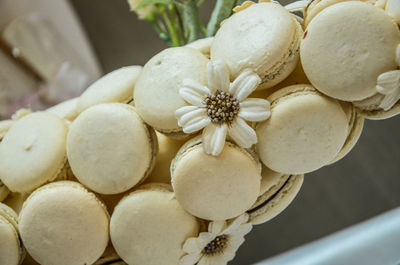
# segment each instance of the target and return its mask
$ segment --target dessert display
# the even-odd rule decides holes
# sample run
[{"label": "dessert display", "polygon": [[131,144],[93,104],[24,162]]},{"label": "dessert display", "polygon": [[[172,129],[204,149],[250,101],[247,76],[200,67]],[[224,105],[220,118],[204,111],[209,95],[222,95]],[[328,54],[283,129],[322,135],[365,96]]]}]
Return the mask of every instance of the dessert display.
[{"label": "dessert display", "polygon": [[[242,4],[233,8],[234,13],[215,28],[212,23],[208,29],[216,34],[199,39],[194,27],[187,36],[190,43],[185,43],[175,34],[164,40],[181,46],[166,49],[158,53],[143,66],[129,66],[118,69],[97,80],[82,95],[43,111],[20,110],[9,120],[0,122],[0,264],[13,265],[37,263],[47,265],[115,264],[150,265],[225,265],[234,258],[236,252],[253,226],[268,222],[287,208],[305,183],[306,174],[339,161],[354,147],[362,132],[365,119],[385,119],[400,113],[400,6],[397,0],[377,1],[301,0],[284,7],[276,1],[236,1]],[[141,17],[151,20],[153,9],[163,7],[150,1],[130,1]]]}]

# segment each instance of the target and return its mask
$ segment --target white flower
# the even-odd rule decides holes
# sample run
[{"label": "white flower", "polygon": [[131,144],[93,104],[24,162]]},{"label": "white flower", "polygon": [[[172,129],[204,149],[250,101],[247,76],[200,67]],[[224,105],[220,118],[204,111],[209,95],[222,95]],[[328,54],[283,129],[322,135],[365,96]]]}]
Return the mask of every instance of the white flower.
[{"label": "white flower", "polygon": [[216,156],[221,152],[224,146],[227,133],[240,146],[247,149],[257,142],[257,137],[255,131],[245,121],[258,122],[268,119],[270,115],[270,104],[267,100],[255,98],[246,99],[257,87],[261,81],[258,75],[251,70],[247,69],[242,72],[231,84],[230,82],[228,69],[223,61],[218,60],[216,61],[210,61],[207,66],[207,70],[208,86],[204,86],[190,79],[183,80],[183,87],[178,91],[183,99],[193,105],[183,107],[177,110],[175,114],[178,121],[178,125],[182,127],[185,133],[193,133],[204,128],[203,133],[203,146],[206,153]]},{"label": "white flower", "polygon": [[248,214],[243,214],[235,219],[229,224],[225,221],[218,221],[210,222],[208,229],[208,232],[201,232],[197,238],[191,238],[187,239],[183,246],[183,250],[187,254],[181,258],[180,263],[182,265],[224,265],[228,262],[233,259],[237,250],[244,241],[244,236],[250,232],[253,226],[248,221]]},{"label": "white flower", "polygon": [[[392,70],[394,71],[389,71],[382,74],[378,76],[376,89],[378,93],[379,93],[385,96],[379,106],[381,108],[386,111],[396,104],[400,99],[400,70]],[[400,45],[397,46],[396,53],[396,62],[400,67]]]},{"label": "white flower", "polygon": [[148,5],[138,9],[136,7],[144,0],[127,0],[128,3],[130,7],[131,11],[133,11],[138,15],[139,19],[145,19],[152,15],[152,14],[156,12],[156,6],[154,5]]}]

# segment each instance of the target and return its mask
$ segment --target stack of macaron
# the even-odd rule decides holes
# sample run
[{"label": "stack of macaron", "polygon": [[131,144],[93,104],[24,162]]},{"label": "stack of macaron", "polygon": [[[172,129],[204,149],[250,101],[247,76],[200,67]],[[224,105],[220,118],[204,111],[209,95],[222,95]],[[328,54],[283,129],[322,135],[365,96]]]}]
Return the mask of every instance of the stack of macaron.
[{"label": "stack of macaron", "polygon": [[400,1],[303,0],[285,7],[274,1],[247,2],[234,8],[235,13],[223,22],[215,37],[199,40],[186,46],[166,49],[157,54],[143,66],[130,66],[113,71],[92,84],[82,95],[41,112],[19,111],[10,121],[0,121],[0,264],[11,265],[25,264],[64,265],[90,264],[193,265],[224,265],[234,258],[235,253],[252,227],[269,221],[288,207],[301,188],[305,174],[338,161],[351,151],[361,134],[365,119],[384,119],[400,113]]}]

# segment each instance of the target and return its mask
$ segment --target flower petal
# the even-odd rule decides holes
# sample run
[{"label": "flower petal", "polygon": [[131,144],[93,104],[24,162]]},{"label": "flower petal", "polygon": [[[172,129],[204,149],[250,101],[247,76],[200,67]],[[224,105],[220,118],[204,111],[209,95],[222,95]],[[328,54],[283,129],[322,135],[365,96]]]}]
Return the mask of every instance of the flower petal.
[{"label": "flower petal", "polygon": [[386,111],[392,108],[400,99],[400,89],[396,89],[392,94],[386,95],[385,96],[381,103],[380,103],[379,107]]},{"label": "flower petal", "polygon": [[300,12],[304,15],[306,9],[309,4],[310,1],[306,0],[299,0],[284,6],[289,12]]},{"label": "flower petal", "polygon": [[236,117],[236,118],[231,125],[228,130],[229,134],[238,145],[243,148],[250,148],[253,144],[257,143],[257,137],[255,132],[242,118],[238,117]]},{"label": "flower petal", "polygon": [[392,71],[386,72],[378,76],[377,83],[377,91],[382,94],[387,95],[393,93],[395,89],[400,89],[400,70],[396,70]]},{"label": "flower petal", "polygon": [[237,217],[232,221],[231,222],[227,227],[222,233],[228,235],[232,234],[235,230],[239,228],[240,226],[241,225],[247,222],[249,218],[248,214],[245,213]]},{"label": "flower petal", "polygon": [[241,224],[235,231],[234,230],[232,234],[236,237],[243,237],[249,233],[252,229],[253,227],[251,223]]},{"label": "flower petal", "polygon": [[207,72],[208,84],[209,88],[211,91],[211,93],[215,93],[217,90],[221,91],[228,92],[229,86],[230,84],[229,71],[225,63],[221,60],[213,60],[215,61],[210,61],[207,65]]},{"label": "flower petal", "polygon": [[208,231],[216,235],[220,235],[220,234],[225,227],[226,223],[225,221],[214,221],[209,223]]},{"label": "flower petal", "polygon": [[199,245],[199,241],[197,237],[192,237],[194,238],[188,238],[185,242],[182,248],[185,253],[189,253],[189,254],[198,252],[199,253],[201,252],[203,248],[200,248]]},{"label": "flower petal", "polygon": [[230,86],[229,91],[229,93],[239,100],[240,101],[241,101],[248,97],[257,87],[261,82],[261,78],[255,73],[251,70],[249,69],[245,69],[234,81]]},{"label": "flower petal", "polygon": [[215,239],[217,235],[213,235],[212,233],[206,232],[201,232],[198,237],[198,245],[201,250],[203,250],[211,241]]},{"label": "flower petal", "polygon": [[182,127],[189,123],[193,120],[198,118],[199,117],[208,117],[204,108],[200,108],[196,106],[184,106],[186,107],[179,108],[175,113],[175,115],[178,121],[178,125]]},{"label": "flower petal", "polygon": [[197,264],[198,265],[209,265],[210,263],[210,259],[213,257],[210,257],[203,255]]},{"label": "flower petal", "polygon": [[201,107],[204,107],[204,99],[206,95],[210,94],[210,92],[208,88],[190,79],[184,79],[183,81],[183,85],[184,86],[179,89],[179,94],[184,100],[193,105]]},{"label": "flower petal", "polygon": [[224,146],[227,132],[227,125],[225,124],[219,125],[211,123],[203,130],[203,147],[206,153],[211,155],[216,156],[221,152]]},{"label": "flower petal", "polygon": [[180,260],[180,265],[193,265],[197,263],[201,257],[201,253],[199,252],[197,253],[195,253],[183,256]]},{"label": "flower petal", "polygon": [[247,99],[240,103],[240,107],[239,116],[240,117],[248,121],[257,122],[263,121],[268,119],[269,118],[271,113],[270,110],[270,104],[267,100],[256,98],[249,98],[251,99]]},{"label": "flower petal", "polygon": [[191,120],[186,125],[181,128],[183,128],[183,132],[189,134],[193,133],[202,129],[208,125],[209,125],[211,121],[209,117],[207,116],[204,116]]}]

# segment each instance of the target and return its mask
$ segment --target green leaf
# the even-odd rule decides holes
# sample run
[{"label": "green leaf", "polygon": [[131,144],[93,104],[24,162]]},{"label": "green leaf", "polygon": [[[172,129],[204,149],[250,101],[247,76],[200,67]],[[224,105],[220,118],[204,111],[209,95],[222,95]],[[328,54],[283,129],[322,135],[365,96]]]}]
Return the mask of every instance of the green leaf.
[{"label": "green leaf", "polygon": [[172,2],[172,0],[143,0],[136,6],[135,10],[151,5],[160,4],[168,4]]}]

